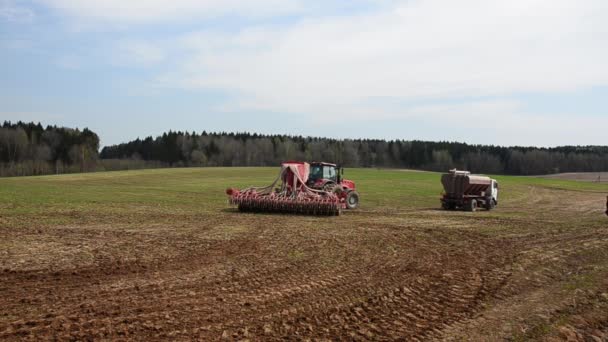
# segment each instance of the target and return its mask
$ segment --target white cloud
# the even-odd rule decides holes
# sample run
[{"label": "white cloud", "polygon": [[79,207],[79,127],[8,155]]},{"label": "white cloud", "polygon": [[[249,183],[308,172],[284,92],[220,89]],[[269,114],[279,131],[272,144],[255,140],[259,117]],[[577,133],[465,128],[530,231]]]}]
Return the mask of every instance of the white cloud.
[{"label": "white cloud", "polygon": [[300,0],[170,0],[131,0],[127,1],[121,0],[81,0],[77,1],[69,0],[40,0],[38,1],[77,18],[88,20],[97,20],[114,23],[137,23],[191,19],[210,18],[230,14],[234,14],[246,16],[263,16],[276,14],[291,13],[300,9],[301,4]]},{"label": "white cloud", "polygon": [[[587,116],[574,113],[558,113],[550,115],[527,110],[525,104],[517,100],[478,100],[466,102],[443,104],[425,104],[405,106],[393,103],[381,105],[365,104],[355,107],[346,115],[332,115],[300,116],[308,119],[304,134],[337,136],[344,137],[369,137],[399,139],[403,138],[441,141],[445,140],[484,144],[492,143],[507,146],[519,145],[548,147],[562,145],[593,144],[598,145],[605,144],[605,129],[608,125],[608,116]],[[350,131],[351,127],[355,132]]]},{"label": "white cloud", "polygon": [[32,48],[32,41],[27,39],[22,39],[16,38],[18,39],[0,39],[0,47],[1,49],[12,50],[24,50]]},{"label": "white cloud", "polygon": [[21,22],[31,22],[35,16],[33,11],[28,8],[17,5],[14,1],[10,0],[0,0],[0,22],[4,21],[16,23]]},{"label": "white cloud", "polygon": [[339,118],[369,122],[381,120],[421,119],[453,124],[462,128],[464,122],[501,136],[497,141],[521,138],[529,143],[552,144],[573,136],[572,129],[581,131],[580,141],[601,141],[607,119],[588,116],[549,116],[526,112],[519,103],[508,101],[476,101],[455,105],[431,104],[438,100],[487,97],[498,98],[524,93],[563,93],[608,84],[608,0],[446,0],[362,1],[379,4],[370,11],[346,12],[338,16],[318,13],[320,2],[295,0],[253,0],[101,1],[39,0],[80,20],[128,24],[204,19],[220,16],[259,17],[277,18],[285,14],[306,13],[295,20],[278,20],[272,25],[249,26],[239,30],[214,29],[186,34],[159,42],[122,41],[114,52],[117,65],[150,65],[165,62],[174,69],[158,77],[158,83],[167,87],[222,90],[234,97],[220,109],[229,112],[271,112],[304,115],[317,122]]},{"label": "white cloud", "polygon": [[416,106],[406,111],[410,118],[421,120],[435,126],[439,134],[433,139],[442,140],[452,140],[465,141],[473,143],[486,143],[490,142],[503,145],[519,145],[542,146],[546,147],[564,145],[591,144],[603,144],[605,140],[605,127],[608,127],[608,117],[598,117],[579,115],[572,113],[560,113],[553,115],[540,114],[526,111],[521,103],[517,101],[493,101],[489,100],[458,104]]},{"label": "white cloud", "polygon": [[65,69],[76,70],[82,69],[83,63],[80,57],[73,55],[68,55],[70,54],[66,55],[63,55],[56,58],[55,63],[58,66]]},{"label": "white cloud", "polygon": [[[604,62],[608,57],[608,44],[601,44],[608,40],[608,11],[604,1],[528,0],[501,1],[469,0],[456,2],[447,0],[411,1],[390,11],[358,16],[304,21],[279,33],[259,34],[263,29],[246,29],[236,34],[206,33],[209,38],[200,40],[198,53],[188,60],[187,68],[176,78],[190,86],[236,89],[252,96],[261,107],[271,106],[281,110],[354,101],[365,97],[384,96],[404,98],[421,98],[509,94],[513,92],[562,91],[608,83],[608,70]],[[257,44],[250,44],[248,38],[253,35]]]},{"label": "white cloud", "polygon": [[144,41],[127,40],[116,43],[111,51],[109,51],[111,61],[114,65],[123,66],[136,66],[143,67],[155,65],[165,60],[166,55],[164,49],[157,45]]}]

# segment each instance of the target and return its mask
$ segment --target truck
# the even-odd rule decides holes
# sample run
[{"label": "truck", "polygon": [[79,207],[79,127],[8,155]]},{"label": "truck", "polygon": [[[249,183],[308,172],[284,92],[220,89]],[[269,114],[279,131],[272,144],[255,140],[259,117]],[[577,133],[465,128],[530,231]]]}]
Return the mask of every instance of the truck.
[{"label": "truck", "polygon": [[441,180],[444,190],[441,199],[441,205],[444,210],[454,210],[459,209],[473,212],[480,208],[484,208],[487,210],[493,210],[498,204],[498,182],[494,179],[481,175],[474,175],[467,171],[453,169],[441,176]]}]

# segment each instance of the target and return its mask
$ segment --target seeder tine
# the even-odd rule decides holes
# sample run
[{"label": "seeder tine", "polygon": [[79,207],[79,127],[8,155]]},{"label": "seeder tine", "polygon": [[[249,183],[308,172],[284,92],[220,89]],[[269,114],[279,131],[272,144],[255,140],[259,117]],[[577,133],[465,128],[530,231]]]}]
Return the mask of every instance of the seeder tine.
[{"label": "seeder tine", "polygon": [[261,193],[254,190],[246,190],[242,191],[236,190],[231,190],[231,194],[228,201],[231,205],[236,205],[239,211],[244,212],[264,213],[266,212],[273,213],[296,214],[306,215],[333,216],[340,214],[340,203],[338,197],[332,194],[321,194],[310,191],[303,191],[295,195],[288,192],[274,193]]},{"label": "seeder tine", "polygon": [[229,200],[231,204],[237,205],[239,211],[243,212],[274,213],[296,214],[307,215],[330,216],[340,215],[340,207],[339,203],[328,200],[316,199],[307,200],[306,198],[302,199],[270,198],[265,198],[232,198]]}]

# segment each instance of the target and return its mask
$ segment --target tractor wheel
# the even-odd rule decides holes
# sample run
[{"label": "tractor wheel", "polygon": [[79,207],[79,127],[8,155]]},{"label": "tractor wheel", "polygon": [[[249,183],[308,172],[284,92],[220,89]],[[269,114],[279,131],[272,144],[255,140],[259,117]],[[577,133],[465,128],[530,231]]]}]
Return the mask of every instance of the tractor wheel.
[{"label": "tractor wheel", "polygon": [[335,183],[328,183],[323,186],[322,190],[330,193],[333,192],[334,192],[336,185]]},{"label": "tractor wheel", "polygon": [[355,191],[350,191],[346,196],[345,203],[346,201],[346,207],[349,209],[355,209],[358,207],[359,203],[359,194]]},{"label": "tractor wheel", "polygon": [[467,211],[471,212],[475,212],[477,209],[477,201],[473,199],[466,204],[466,207]]}]

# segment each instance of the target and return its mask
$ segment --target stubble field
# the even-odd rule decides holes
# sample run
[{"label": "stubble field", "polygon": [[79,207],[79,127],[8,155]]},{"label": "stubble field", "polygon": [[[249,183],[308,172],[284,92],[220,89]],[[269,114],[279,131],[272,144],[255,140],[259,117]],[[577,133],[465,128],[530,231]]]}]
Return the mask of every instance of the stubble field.
[{"label": "stubble field", "polygon": [[500,204],[494,212],[449,212],[439,210],[440,178],[435,173],[363,169],[346,170],[346,177],[356,182],[362,198],[361,208],[338,217],[314,217],[239,213],[227,205],[224,191],[227,186],[267,185],[277,173],[276,168],[191,168],[0,179],[0,340],[48,339],[99,340],[279,340],[567,340],[608,341],[608,218],[604,214],[608,184],[525,177],[497,177],[500,183]]}]

